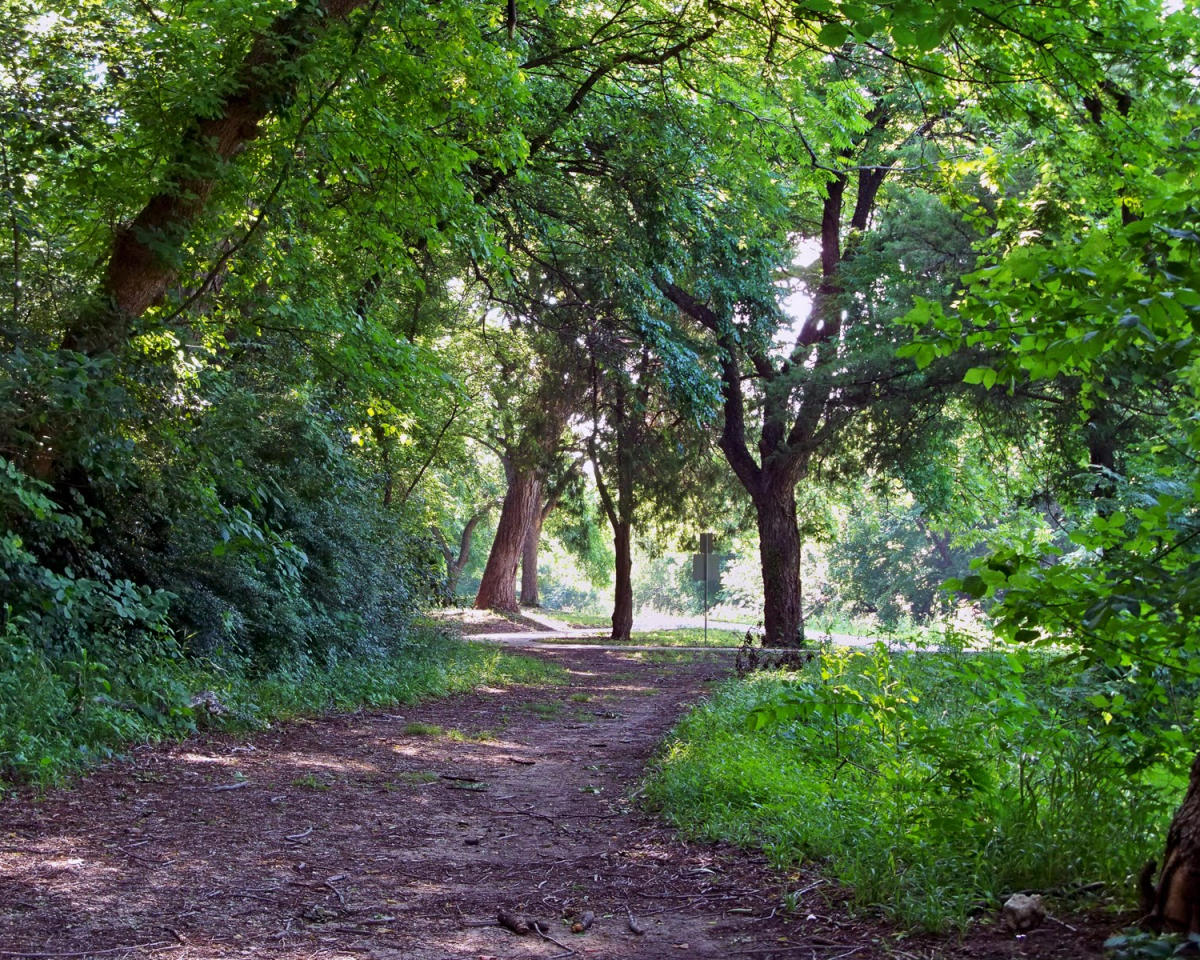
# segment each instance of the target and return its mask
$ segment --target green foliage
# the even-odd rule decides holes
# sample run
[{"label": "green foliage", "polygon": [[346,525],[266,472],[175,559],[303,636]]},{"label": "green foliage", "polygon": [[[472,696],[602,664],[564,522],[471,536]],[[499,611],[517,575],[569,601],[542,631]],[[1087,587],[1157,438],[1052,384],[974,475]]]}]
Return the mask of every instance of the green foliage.
[{"label": "green foliage", "polygon": [[259,729],[290,717],[366,707],[389,707],[470,689],[481,683],[493,685],[554,683],[563,675],[561,669],[534,659],[508,655],[493,647],[455,642],[433,633],[418,633],[368,655],[342,656],[320,663],[305,658],[266,672],[247,659],[185,661],[167,642],[134,650],[102,647],[52,655],[9,622],[0,638],[0,788],[23,782],[45,788],[136,743],[186,737],[201,725],[230,729]]},{"label": "green foliage", "polygon": [[846,517],[839,536],[828,548],[830,578],[839,585],[840,605],[848,615],[873,615],[884,628],[894,628],[904,622],[926,624],[937,615],[946,613],[947,598],[940,588],[950,574],[966,572],[969,555],[955,545],[949,531],[930,523],[919,506],[902,507],[884,502],[861,506]]},{"label": "green foliage", "polygon": [[1179,934],[1158,934],[1134,929],[1109,937],[1104,944],[1106,955],[1110,960],[1158,960],[1178,956],[1194,955],[1200,947],[1200,935],[1192,933],[1186,937]]},{"label": "green foliage", "polygon": [[890,654],[882,646],[873,651],[825,651],[797,675],[761,675],[728,684],[680,723],[656,764],[646,795],[686,833],[762,847],[780,867],[808,860],[827,860],[832,874],[851,888],[859,906],[877,905],[905,926],[941,930],[963,926],[978,910],[992,910],[1014,889],[1066,890],[1091,881],[1105,882],[1118,897],[1133,895],[1128,873],[1146,860],[1186,782],[1182,765],[1159,765],[1152,774],[1134,775],[1093,699],[1104,679],[1030,653]]},{"label": "green foliage", "polygon": [[[1136,115],[1143,136],[1119,146],[1124,165],[1117,180],[1087,183],[1100,193],[1065,191],[1060,218],[1045,222],[1036,203],[1005,202],[997,211],[991,263],[970,277],[960,309],[953,314],[927,313],[933,332],[919,351],[988,349],[991,363],[967,371],[969,381],[993,390],[1023,391],[1066,400],[1075,411],[1073,442],[1080,481],[1062,493],[1074,497],[1057,543],[1024,534],[999,545],[971,576],[952,583],[975,596],[1001,598],[994,615],[1003,634],[1018,641],[1066,646],[1109,670],[1123,685],[1119,713],[1136,712],[1134,727],[1143,725],[1146,711],[1195,687],[1198,680],[1197,504],[1200,500],[1196,414],[1199,361],[1195,330],[1200,311],[1200,194],[1196,189],[1195,105],[1188,103],[1165,115]],[[1110,142],[1105,127],[1097,127],[1086,140],[1096,146]],[[1013,235],[1022,228],[1035,242],[1013,244]],[[1164,169],[1160,152],[1169,149],[1174,160]],[[1047,163],[1047,179],[1063,174]]]}]

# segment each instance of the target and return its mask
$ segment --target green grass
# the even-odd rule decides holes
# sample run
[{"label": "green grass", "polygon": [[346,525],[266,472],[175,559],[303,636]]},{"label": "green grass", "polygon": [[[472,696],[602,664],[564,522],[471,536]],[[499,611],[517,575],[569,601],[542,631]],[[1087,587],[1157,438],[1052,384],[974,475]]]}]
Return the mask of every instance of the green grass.
[{"label": "green grass", "polygon": [[[712,650],[697,650],[693,649],[641,651],[634,651],[628,654],[630,658],[650,664],[663,665],[668,665],[694,662],[700,660],[716,663],[732,663],[733,658],[729,654],[713,652],[719,648],[712,648]],[[634,674],[629,679],[638,679],[640,675]]]},{"label": "green grass", "polygon": [[825,652],[799,674],[761,674],[725,684],[677,726],[652,769],[645,793],[650,803],[691,836],[761,848],[779,868],[820,860],[862,907],[879,907],[904,927],[941,931],[963,928],[975,913],[995,911],[1006,895],[1017,890],[1061,891],[1099,880],[1120,900],[1133,896],[1132,874],[1158,847],[1186,779],[1161,773],[1131,776],[1103,713],[1087,699],[1097,691],[1072,670],[1023,655],[891,655],[880,649]]},{"label": "green grass", "polygon": [[443,735],[444,731],[442,727],[438,725],[419,721],[413,721],[405,724],[399,731],[401,735],[417,737],[439,737]]},{"label": "green grass", "polygon": [[431,771],[420,770],[416,771],[405,771],[398,774],[392,783],[413,786],[425,785],[435,782],[439,780],[439,775]]},{"label": "green grass", "polygon": [[611,627],[611,614],[593,614],[589,613],[546,610],[546,614],[575,627]]},{"label": "green grass", "polygon": [[520,704],[520,708],[542,719],[554,719],[562,715],[565,706],[559,702],[527,701]]},{"label": "green grass", "polygon": [[[184,659],[173,644],[140,650],[135,660],[125,651],[107,660],[96,653],[55,661],[11,629],[0,636],[0,793],[19,783],[45,788],[115,755],[134,744],[187,737],[199,729],[255,730],[292,718],[367,708],[393,708],[433,697],[468,691],[476,686],[539,685],[563,682],[567,673],[560,667],[534,658],[511,655],[492,646],[463,642],[432,631],[414,631],[407,641],[370,654],[349,655],[324,662],[301,662],[261,674],[235,658],[197,662]],[[215,710],[189,706],[193,695],[207,690]]]},{"label": "green grass", "polygon": [[292,785],[318,791],[326,791],[330,789],[330,783],[317,777],[316,775],[309,773],[296,778],[292,781]]},{"label": "green grass", "polygon": [[[634,633],[628,643],[633,646],[720,647],[739,647],[745,634],[733,631],[709,629],[706,637],[703,628],[677,628],[675,629],[638,633]],[[595,645],[612,643],[611,638],[600,636],[592,637],[548,637],[542,642],[553,643],[586,644]]]},{"label": "green grass", "polygon": [[446,731],[446,737],[453,742],[464,743],[490,743],[498,740],[498,735],[495,731],[487,730],[480,730],[472,732],[463,731],[456,728],[452,728]]}]

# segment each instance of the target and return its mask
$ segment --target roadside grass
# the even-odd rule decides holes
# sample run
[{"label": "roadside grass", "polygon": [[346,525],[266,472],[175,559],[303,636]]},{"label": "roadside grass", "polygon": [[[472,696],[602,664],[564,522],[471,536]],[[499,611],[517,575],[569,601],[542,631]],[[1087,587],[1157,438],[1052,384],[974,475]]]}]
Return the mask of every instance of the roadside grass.
[{"label": "roadside grass", "polygon": [[651,767],[645,798],[688,836],[760,848],[782,869],[807,861],[823,861],[860,907],[877,907],[905,928],[942,932],[964,928],[974,915],[993,912],[1015,890],[1062,895],[1099,881],[1110,897],[1126,906],[1135,893],[1135,872],[1154,855],[1186,783],[1183,764],[1155,765],[1136,775],[1118,749],[1120,736],[1097,703],[1104,684],[1036,654],[890,654],[880,645],[873,649],[823,651],[799,673],[762,673],[725,683],[678,724]]},{"label": "roadside grass", "polygon": [[0,637],[0,795],[20,783],[46,789],[137,744],[184,738],[200,729],[253,730],[293,718],[368,708],[390,708],[472,689],[477,686],[542,685],[564,682],[564,669],[539,659],[506,653],[493,646],[463,642],[439,631],[415,630],[403,642],[351,656],[293,663],[266,673],[253,671],[247,663],[233,656],[199,661],[186,659],[174,645],[144,651],[131,667],[109,666],[122,658],[90,653],[59,663],[11,632]]},{"label": "roadside grass", "polygon": [[[632,646],[703,647],[738,647],[744,639],[744,634],[734,631],[709,629],[706,636],[703,628],[677,628],[675,629],[635,633],[627,643]],[[612,640],[605,636],[591,636],[587,637],[547,637],[541,642],[554,643],[596,645],[613,644]]]},{"label": "roadside grass", "polygon": [[714,652],[718,648],[706,649],[657,650],[649,651],[633,651],[625,656],[650,664],[661,665],[670,665],[695,662],[702,659],[715,663],[733,663],[728,654],[721,654]]},{"label": "roadside grass", "polygon": [[593,614],[589,613],[546,610],[547,614],[572,626],[578,628],[603,627],[611,627],[611,614]]}]

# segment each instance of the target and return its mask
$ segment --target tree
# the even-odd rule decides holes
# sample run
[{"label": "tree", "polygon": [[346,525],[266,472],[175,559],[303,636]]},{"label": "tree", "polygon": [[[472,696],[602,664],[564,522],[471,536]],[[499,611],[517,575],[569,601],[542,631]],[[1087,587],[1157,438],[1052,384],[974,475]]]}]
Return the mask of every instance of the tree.
[{"label": "tree", "polygon": [[[1077,472],[1085,480],[1064,503],[1065,543],[1048,544],[1029,535],[998,546],[955,586],[977,597],[995,595],[997,629],[1016,642],[1063,647],[1106,686],[1094,702],[1109,715],[1114,746],[1127,757],[1131,778],[1156,763],[1182,769],[1194,748],[1181,733],[1192,717],[1198,679],[1197,524],[1197,360],[1194,331],[1200,306],[1200,199],[1195,184],[1197,111],[1192,67],[1196,62],[1194,21],[1185,10],[1168,16],[1150,7],[1133,19],[1103,25],[1136,33],[1138,44],[1115,43],[1080,83],[1069,84],[1052,120],[1065,150],[1036,157],[1039,180],[1032,191],[1009,194],[991,211],[978,211],[987,228],[981,247],[981,269],[965,279],[965,290],[953,310],[922,304],[910,319],[926,331],[908,350],[922,364],[941,354],[987,346],[992,359],[967,371],[966,380],[998,393],[1039,392],[1051,402],[1068,395],[1079,412],[1073,437]],[[1200,915],[1200,853],[1192,839],[1200,828],[1193,784],[1172,825],[1157,888],[1143,875],[1149,920],[1155,925],[1196,932]],[[1015,160],[980,160],[997,189],[1026,173]],[[1172,704],[1188,703],[1182,716]]]},{"label": "tree", "polygon": [[[495,436],[490,439],[504,467],[507,489],[489,556],[475,600],[476,608],[518,611],[515,577],[532,524],[542,522],[543,494],[547,474],[561,448],[568,419],[577,403],[578,385],[570,375],[572,346],[543,341],[544,354],[509,351],[497,361],[500,424]],[[504,391],[533,386],[525,396],[505,395]]]},{"label": "tree", "polygon": [[[800,562],[800,538],[795,499],[796,486],[808,475],[815,455],[830,444],[857,411],[904,387],[906,368],[867,341],[877,330],[868,303],[875,294],[871,286],[856,290],[848,287],[845,267],[854,259],[870,226],[885,179],[901,164],[903,145],[926,137],[939,119],[905,120],[903,102],[897,94],[878,92],[872,101],[860,101],[860,116],[851,123],[852,134],[834,147],[835,168],[823,165],[813,153],[810,160],[826,179],[819,195],[819,275],[811,290],[811,312],[801,323],[790,352],[779,358],[773,341],[780,321],[769,286],[742,297],[717,289],[707,303],[673,280],[659,280],[662,295],[713,336],[720,352],[724,423],[719,445],[754,505],[759,533],[765,595],[765,634],[768,645],[801,646],[804,640]],[[754,457],[746,422],[749,403],[745,385],[753,376],[760,421]],[[722,265],[727,274],[763,266],[734,259]],[[695,261],[712,263],[711,250],[691,250]],[[853,188],[854,207],[846,211],[847,189]],[[736,249],[736,243],[725,239],[724,250]]]}]

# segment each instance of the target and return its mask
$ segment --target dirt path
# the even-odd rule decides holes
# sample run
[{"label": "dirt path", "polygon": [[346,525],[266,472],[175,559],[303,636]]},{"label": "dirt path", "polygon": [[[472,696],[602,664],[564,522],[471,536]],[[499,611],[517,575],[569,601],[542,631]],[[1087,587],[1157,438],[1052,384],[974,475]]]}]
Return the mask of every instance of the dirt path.
[{"label": "dirt path", "polygon": [[[758,857],[718,847],[686,844],[630,801],[648,758],[683,708],[730,668],[727,655],[660,663],[611,650],[538,651],[569,669],[570,683],[561,687],[489,689],[389,714],[367,713],[290,724],[248,740],[220,736],[144,751],[42,801],[14,800],[0,804],[0,956],[222,958],[374,958],[378,960],[479,960],[483,958],[848,958],[863,960],[886,956],[887,930],[845,918],[832,887],[816,876],[774,877]],[[544,921],[548,935],[518,935],[493,924],[500,909]],[[952,952],[908,942],[902,957],[948,956]],[[779,906],[784,890],[803,890],[798,909],[785,916]],[[568,924],[594,913],[591,929],[574,935]],[[630,930],[631,913],[643,934]]]}]

